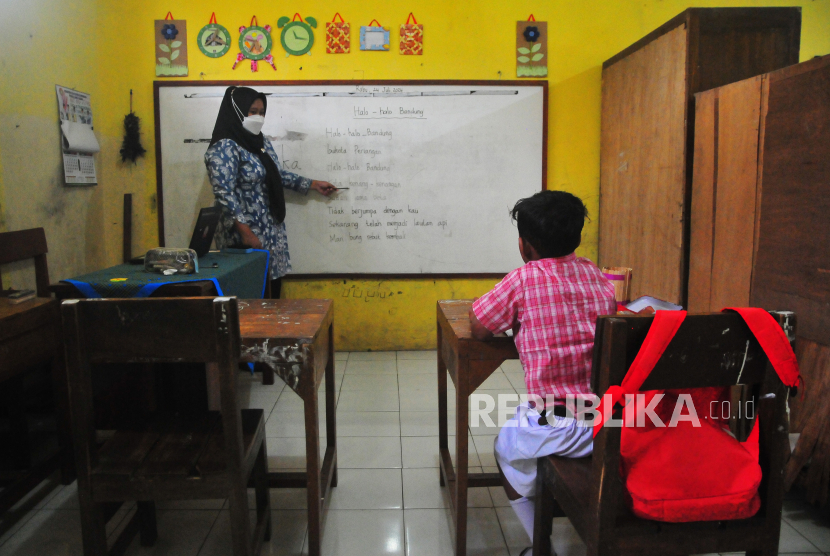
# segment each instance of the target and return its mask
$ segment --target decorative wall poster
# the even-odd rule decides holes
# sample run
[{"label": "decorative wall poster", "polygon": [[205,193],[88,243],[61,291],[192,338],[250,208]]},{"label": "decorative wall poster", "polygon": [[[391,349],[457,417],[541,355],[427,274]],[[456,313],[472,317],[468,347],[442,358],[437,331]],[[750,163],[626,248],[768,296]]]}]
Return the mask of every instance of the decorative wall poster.
[{"label": "decorative wall poster", "polygon": [[[423,24],[418,24],[413,14],[414,13],[410,13],[405,24],[400,25],[400,54],[405,55],[423,55]],[[413,22],[411,25],[410,20]]]},{"label": "decorative wall poster", "polygon": [[258,72],[258,60],[265,60],[276,72],[276,68],[271,51],[272,47],[271,26],[267,25],[260,27],[254,14],[249,27],[242,26],[238,29],[240,33],[239,44],[240,51],[232,68],[235,69],[240,62],[246,58],[251,60],[251,72]]},{"label": "decorative wall poster", "polygon": [[278,28],[282,28],[281,39],[281,43],[287,54],[286,57],[291,55],[300,56],[307,53],[311,55],[310,51],[314,43],[314,35],[312,29],[317,27],[317,22],[315,18],[307,16],[306,21],[296,12],[292,20],[285,16],[281,17],[278,21]]},{"label": "decorative wall poster", "polygon": [[547,77],[547,22],[537,22],[532,14],[527,21],[517,21],[516,43],[517,47],[517,77]]},{"label": "decorative wall poster", "polygon": [[361,26],[360,31],[360,49],[372,51],[389,51],[390,47],[390,29],[387,27],[382,27],[377,20],[372,20],[368,26]]},{"label": "decorative wall poster", "polygon": [[188,76],[188,70],[186,20],[174,20],[172,15],[169,11],[164,20],[155,20],[155,34],[156,44],[155,48],[156,68],[156,76],[164,77],[173,76]]},{"label": "decorative wall poster", "polygon": [[218,58],[225,55],[229,50],[231,46],[231,36],[228,30],[217,22],[215,12],[213,12],[208,24],[201,29],[197,36],[197,44],[201,52],[205,55],[212,58]]},{"label": "decorative wall poster", "polygon": [[97,180],[94,162],[92,154],[99,151],[99,146],[93,132],[90,95],[60,86],[56,86],[56,91],[61,129],[61,145],[63,153],[65,180],[65,185],[97,185]]},{"label": "decorative wall poster", "polygon": [[[332,21],[326,23],[326,52],[330,54],[341,54],[350,53],[350,24],[345,22],[340,14],[336,13]],[[340,16],[340,22],[335,21]]]}]

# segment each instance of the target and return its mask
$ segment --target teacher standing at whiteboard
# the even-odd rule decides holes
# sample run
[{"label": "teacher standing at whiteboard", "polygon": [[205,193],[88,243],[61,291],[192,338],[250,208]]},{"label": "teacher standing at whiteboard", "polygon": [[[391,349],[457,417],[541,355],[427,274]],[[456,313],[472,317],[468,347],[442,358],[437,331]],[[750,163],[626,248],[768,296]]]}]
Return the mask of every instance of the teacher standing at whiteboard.
[{"label": "teacher standing at whiteboard", "polygon": [[279,298],[282,277],[291,270],[284,219],[286,211],[283,187],[305,194],[312,188],[326,197],[337,189],[328,182],[312,180],[282,169],[272,145],[261,132],[267,107],[267,100],[264,94],[247,87],[229,87],[225,92],[205,159],[208,174],[216,200],[222,214],[216,237],[217,247],[246,246],[270,251],[272,297]]}]

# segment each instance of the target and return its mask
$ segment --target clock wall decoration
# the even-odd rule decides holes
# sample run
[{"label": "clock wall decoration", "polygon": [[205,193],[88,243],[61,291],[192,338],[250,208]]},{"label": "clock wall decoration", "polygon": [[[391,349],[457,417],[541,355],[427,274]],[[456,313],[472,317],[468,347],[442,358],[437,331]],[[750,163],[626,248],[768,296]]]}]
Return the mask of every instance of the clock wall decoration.
[{"label": "clock wall decoration", "polygon": [[265,60],[275,71],[276,68],[271,51],[273,43],[270,32],[272,27],[268,24],[261,28],[256,17],[254,14],[249,27],[242,26],[238,29],[240,33],[239,44],[240,51],[232,68],[235,69],[240,62],[245,59],[251,59],[251,71],[254,72],[258,71],[258,60]]},{"label": "clock wall decoration", "polygon": [[286,57],[291,55],[300,56],[307,53],[311,55],[310,51],[314,43],[314,36],[312,28],[317,28],[317,23],[316,19],[308,16],[305,20],[296,12],[292,20],[285,16],[281,17],[277,23],[278,28],[282,28],[281,39],[281,44],[287,53]]},{"label": "clock wall decoration", "polygon": [[231,36],[228,30],[223,26],[217,23],[215,12],[211,16],[208,24],[201,29],[197,36],[197,44],[201,52],[205,55],[212,58],[217,58],[226,54],[231,46]]}]

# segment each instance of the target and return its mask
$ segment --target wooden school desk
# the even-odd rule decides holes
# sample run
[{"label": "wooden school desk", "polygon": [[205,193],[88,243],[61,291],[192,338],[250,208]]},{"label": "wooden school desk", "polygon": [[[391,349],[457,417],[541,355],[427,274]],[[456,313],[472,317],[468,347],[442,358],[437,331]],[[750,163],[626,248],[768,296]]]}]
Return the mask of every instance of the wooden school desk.
[{"label": "wooden school desk", "polygon": [[[41,297],[18,304],[11,304],[6,298],[0,298],[0,383],[19,375],[42,362],[51,361],[51,370],[59,448],[57,452],[44,461],[30,464],[28,471],[0,493],[0,515],[4,512],[44,479],[56,468],[62,468],[62,483],[67,484],[74,479],[71,443],[71,432],[69,428],[67,391],[63,352],[60,330],[60,316],[58,310],[58,301]],[[12,449],[29,452],[29,446],[19,445]]]},{"label": "wooden school desk", "polygon": [[[162,284],[150,294],[150,297],[201,297],[222,295],[244,297],[259,296],[260,287],[265,298],[271,298],[271,285],[266,264],[265,271],[265,278],[250,272],[239,272],[240,260],[246,266],[254,265],[258,257],[262,263],[262,255],[256,251],[250,254],[229,254],[212,252],[201,258],[202,263],[206,265],[202,274],[205,280],[199,280],[199,274],[187,275],[194,281],[174,282]],[[93,279],[100,274],[100,282],[106,282],[108,277],[122,276],[141,281],[145,276],[142,265],[121,264],[85,275],[85,279]],[[88,297],[71,281],[62,281],[49,287],[58,300]],[[274,376],[268,366],[262,368],[264,384],[274,384]],[[217,291],[217,286],[220,282],[224,282],[226,291],[222,292]],[[123,297],[114,291],[112,296],[106,291],[101,297]],[[223,276],[225,269],[235,273],[229,277]],[[210,266],[214,261],[219,265],[219,271]],[[159,279],[159,275],[147,274],[150,279]],[[225,265],[223,259],[233,261],[234,265]]]},{"label": "wooden school desk", "polygon": [[[242,361],[264,363],[271,367],[304,402],[307,469],[306,473],[272,472],[268,474],[270,488],[307,488],[309,536],[309,556],[319,556],[321,549],[322,523],[322,507],[331,487],[337,486],[337,472],[333,325],[333,304],[331,300],[304,299],[300,300],[266,300],[257,299],[238,301]],[[320,461],[319,438],[318,389],[325,376],[326,448],[321,467]],[[218,389],[209,387],[209,391]]]},{"label": "wooden school desk", "polygon": [[[498,336],[486,341],[475,340],[471,334],[469,313],[473,300],[448,300],[437,302],[437,353],[439,424],[440,484],[448,487],[456,532],[455,541],[455,552],[457,556],[466,555],[467,509],[467,488],[474,487],[502,486],[498,473],[468,473],[468,424],[469,397],[506,359],[519,359],[512,337]],[[447,372],[452,379],[456,389],[456,469],[452,464],[448,443],[447,402]]]}]

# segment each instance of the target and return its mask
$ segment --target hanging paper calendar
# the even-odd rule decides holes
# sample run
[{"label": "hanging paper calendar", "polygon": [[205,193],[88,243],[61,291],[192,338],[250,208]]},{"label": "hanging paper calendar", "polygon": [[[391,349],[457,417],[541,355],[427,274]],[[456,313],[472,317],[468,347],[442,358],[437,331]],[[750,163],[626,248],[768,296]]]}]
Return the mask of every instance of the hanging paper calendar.
[{"label": "hanging paper calendar", "polygon": [[423,55],[423,24],[418,24],[413,14],[414,13],[410,13],[405,24],[400,25],[400,54],[405,55]]},{"label": "hanging paper calendar", "polygon": [[[326,23],[326,52],[330,54],[339,54],[350,53],[350,24],[344,21],[340,14],[336,13],[332,21]],[[340,22],[335,21],[340,16]]]},{"label": "hanging paper calendar", "polygon": [[547,77],[547,22],[537,22],[531,13],[529,20],[517,22],[516,41],[516,49],[515,53],[517,60],[517,77]]},{"label": "hanging paper calendar", "polygon": [[188,72],[186,20],[174,20],[172,15],[169,11],[164,20],[155,20],[155,46],[156,76],[164,77],[175,76],[187,76]]}]

